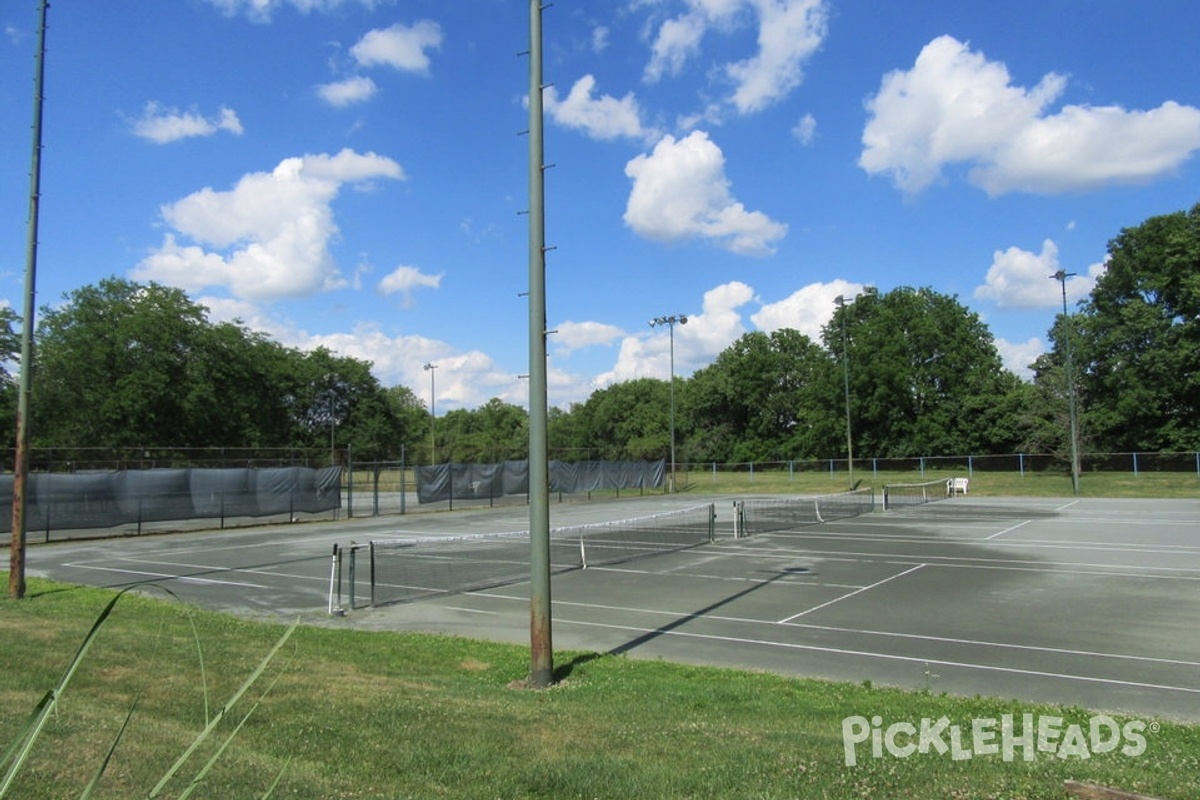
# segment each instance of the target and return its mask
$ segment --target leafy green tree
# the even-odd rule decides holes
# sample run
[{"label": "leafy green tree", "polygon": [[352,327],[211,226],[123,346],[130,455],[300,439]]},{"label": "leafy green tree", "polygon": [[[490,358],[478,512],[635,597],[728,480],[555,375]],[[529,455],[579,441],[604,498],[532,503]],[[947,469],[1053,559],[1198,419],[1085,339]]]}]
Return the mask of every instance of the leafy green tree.
[{"label": "leafy green tree", "polygon": [[[1048,334],[1053,346],[1049,352],[1041,354],[1033,364],[1034,381],[1026,386],[1027,393],[1021,418],[1025,435],[1017,449],[1024,453],[1051,454],[1069,465],[1071,456],[1070,441],[1069,397],[1063,346],[1067,320],[1060,316]],[[1080,445],[1086,448],[1089,439],[1085,426],[1080,425]],[[1077,399],[1081,399],[1076,383]],[[1076,330],[1071,336],[1079,336]]]},{"label": "leafy green tree", "polygon": [[396,427],[397,443],[400,447],[398,453],[394,448],[388,457],[395,458],[403,456],[408,463],[420,462],[423,445],[429,441],[429,413],[425,405],[408,386],[398,385],[385,389],[385,399]]},{"label": "leafy green tree", "polygon": [[1012,452],[1020,436],[1014,415],[1014,395],[1021,381],[1004,369],[991,333],[977,315],[951,297],[926,289],[902,287],[881,295],[868,294],[837,310],[822,335],[828,349],[842,359],[842,323],[845,327],[849,370],[851,420],[856,456],[910,457],[919,455]]},{"label": "leafy green tree", "polygon": [[694,460],[742,461],[779,460],[810,457],[827,450],[838,414],[830,407],[834,367],[828,355],[817,344],[795,330],[785,329],[770,333],[748,332],[718,356],[714,363],[695,372],[682,393],[686,413],[687,457]]},{"label": "leafy green tree", "polygon": [[21,343],[20,318],[13,309],[7,306],[0,306],[0,404],[0,424],[8,433],[6,448],[11,449],[15,444],[16,413]]},{"label": "leafy green tree", "polygon": [[112,278],[70,293],[61,307],[42,309],[35,352],[36,371],[33,396],[31,433],[34,444],[133,446],[153,444],[194,445],[199,443],[186,411],[186,398],[192,394],[190,360],[198,353],[205,328],[205,310],[187,298],[183,291],[154,284],[143,285]]},{"label": "leafy green tree", "polygon": [[1094,437],[1092,446],[1103,451],[1188,451],[1200,449],[1200,203],[1188,211],[1153,217],[1135,227],[1125,229],[1109,243],[1107,267],[1078,316],[1079,336],[1073,339],[1083,408],[1083,422]]},{"label": "leafy green tree", "polygon": [[581,403],[572,403],[568,410],[555,407],[549,407],[547,424],[548,432],[549,452],[552,459],[573,462],[591,460],[591,446],[583,431]]},{"label": "leafy green tree", "polygon": [[481,443],[485,451],[492,454],[489,460],[500,461],[510,459],[522,459],[527,457],[528,451],[529,425],[528,414],[522,407],[502,401],[498,398],[493,398],[475,411],[480,421]]},{"label": "leafy green tree", "polygon": [[32,437],[34,446],[131,448],[276,447],[351,448],[362,458],[380,458],[400,448],[399,434],[387,396],[363,361],[337,357],[322,348],[311,353],[288,349],[235,323],[209,323],[206,310],[177,289],[111,278],[68,294],[60,307],[43,309],[35,354],[36,370],[32,401]]},{"label": "leafy green tree", "polygon": [[[512,459],[524,459],[528,452],[528,417],[524,409],[493,397],[477,410],[456,409],[447,413],[437,421],[436,433],[441,456],[457,462],[492,463]],[[449,454],[442,452],[444,447]]]},{"label": "leafy green tree", "polygon": [[608,460],[631,459],[657,459],[669,457],[669,383],[648,377],[611,385],[593,393],[586,402],[572,409],[572,415],[579,414],[580,441],[587,442],[591,458]]},{"label": "leafy green tree", "polygon": [[309,448],[328,446],[333,457],[340,450],[349,449],[356,460],[378,460],[399,456],[400,436],[387,395],[371,372],[369,363],[354,358],[337,356],[327,349],[320,347],[308,353],[292,351],[279,381],[292,426],[292,446]]}]

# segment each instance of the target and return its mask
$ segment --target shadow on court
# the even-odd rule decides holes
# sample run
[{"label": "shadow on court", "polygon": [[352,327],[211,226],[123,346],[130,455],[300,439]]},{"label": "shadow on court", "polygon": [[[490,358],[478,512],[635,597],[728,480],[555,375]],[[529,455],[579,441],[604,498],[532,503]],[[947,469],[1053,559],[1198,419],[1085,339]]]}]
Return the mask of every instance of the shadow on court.
[{"label": "shadow on court", "polygon": [[[601,654],[619,654],[960,694],[990,696],[1200,721],[1200,518],[1200,501],[998,498],[970,497],[733,539],[729,497],[711,498],[717,513],[717,542],[642,560],[566,571],[552,579],[553,646],[572,655],[556,666],[556,677]],[[150,582],[165,584],[186,601],[225,611],[358,629],[421,631],[517,643],[529,642],[530,600],[527,582],[330,616],[333,544],[513,529],[524,517],[523,509],[497,511],[439,514],[73,543],[30,548],[30,575],[115,588]],[[695,505],[699,498],[659,497],[555,508],[556,524],[590,524]]]}]

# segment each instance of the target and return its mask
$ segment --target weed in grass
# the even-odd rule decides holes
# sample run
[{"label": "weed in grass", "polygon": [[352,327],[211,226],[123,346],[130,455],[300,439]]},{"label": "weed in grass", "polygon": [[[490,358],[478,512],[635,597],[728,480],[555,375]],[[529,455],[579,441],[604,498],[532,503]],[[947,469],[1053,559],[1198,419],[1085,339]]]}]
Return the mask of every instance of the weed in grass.
[{"label": "weed in grass", "polygon": [[[845,766],[843,719],[856,714],[894,722],[941,718],[969,728],[973,719],[1028,714],[1062,717],[1064,724],[1085,724],[1094,712],[987,698],[968,699],[862,684],[836,683],[586,653],[558,653],[570,674],[551,691],[514,691],[506,687],[528,672],[527,648],[450,637],[299,627],[285,646],[297,666],[268,670],[275,685],[199,785],[195,797],[263,796],[281,772],[274,798],[423,798],[794,797],[1062,798],[1065,779],[1083,780],[1169,800],[1194,797],[1194,776],[1200,773],[1200,727],[1162,721],[1138,758],[1100,752],[1087,759],[1041,756],[1031,761],[985,755],[959,761],[938,753],[872,757],[869,742],[855,767]],[[143,796],[203,728],[194,641],[178,608],[164,615],[162,603],[129,596],[94,645],[22,773],[12,796],[41,800],[59,795],[63,785],[85,787],[117,731],[139,686],[149,685],[94,797]],[[0,713],[0,739],[14,739],[22,721],[13,704],[28,709],[39,695],[39,675],[63,670],[82,635],[112,594],[34,582],[33,600],[0,604],[0,674],[7,676]],[[285,632],[284,628],[191,610],[203,651],[211,697],[232,696]],[[128,665],[149,662],[160,628],[156,672],[166,689]],[[204,746],[200,764],[220,749],[214,738]],[[187,788],[183,780],[168,787],[175,795]]]}]

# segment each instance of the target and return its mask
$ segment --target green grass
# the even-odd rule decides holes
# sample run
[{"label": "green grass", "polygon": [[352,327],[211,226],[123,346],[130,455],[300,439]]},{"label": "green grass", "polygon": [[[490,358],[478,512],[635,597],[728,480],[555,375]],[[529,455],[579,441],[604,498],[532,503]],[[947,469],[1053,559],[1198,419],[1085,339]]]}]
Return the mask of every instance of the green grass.
[{"label": "green grass", "polygon": [[[993,699],[971,699],[583,653],[556,653],[561,683],[543,692],[516,688],[528,671],[528,648],[446,637],[301,626],[262,681],[279,680],[195,796],[218,798],[262,796],[281,769],[285,772],[272,797],[305,798],[794,798],[909,797],[938,798],[1062,798],[1065,779],[1083,780],[1162,798],[1193,797],[1200,768],[1200,727],[1163,721],[1147,734],[1146,752],[1136,758],[1111,752],[1064,760],[1042,752],[1031,762],[991,755],[958,761],[940,754],[871,758],[868,744],[860,746],[857,766],[845,765],[841,721],[852,714],[914,723],[943,716],[967,729],[973,719],[1013,714],[1057,715],[1086,728],[1092,712]],[[94,796],[126,799],[145,795],[206,722],[200,675],[205,675],[214,709],[236,690],[280,638],[283,628],[127,595],[104,626],[21,773],[11,796],[34,799],[80,796],[135,697],[140,696],[136,714]],[[33,580],[27,599],[0,603],[0,746],[16,738],[24,719],[66,666],[112,593]],[[204,672],[198,664],[193,623],[204,649]],[[183,785],[175,782],[166,796],[177,796]]]},{"label": "green grass", "polygon": [[[693,471],[678,474],[678,484],[682,490],[699,494],[780,493],[810,494],[844,491],[849,485],[848,472],[790,472],[785,468],[750,472],[717,472]],[[1080,477],[1080,496],[1088,497],[1200,498],[1200,475],[1192,472],[1090,472]],[[1069,473],[1052,472],[996,472],[976,470],[970,477],[969,490],[971,495],[1021,497],[1072,497],[1073,492]],[[873,486],[878,494],[886,483],[909,483],[967,476],[967,470],[942,470],[875,472],[868,468],[855,470],[854,479],[863,486]]]},{"label": "green grass", "polygon": [[[836,473],[825,470],[791,471],[777,464],[769,468],[759,467],[752,471],[709,470],[693,468],[677,472],[679,491],[701,494],[782,493],[810,494],[842,491],[849,486],[849,476],[842,464]],[[1083,473],[1080,480],[1081,497],[1136,497],[1163,498],[1200,497],[1200,475],[1193,471],[1179,472],[1143,471],[1137,474],[1126,471],[1095,471]],[[1068,472],[1040,471],[1018,472],[975,470],[970,477],[970,492],[981,496],[1070,497],[1074,494]],[[905,483],[967,476],[966,469],[949,470],[937,469],[876,472],[866,463],[856,466],[854,479],[881,492],[884,483]],[[385,492],[399,491],[401,483],[399,470],[380,472],[379,490]],[[373,490],[373,476],[361,471],[354,474],[355,491],[361,496]],[[590,493],[594,499],[616,496],[631,497],[665,491],[657,490]],[[410,468],[403,484],[408,491],[415,491],[416,483]]]}]

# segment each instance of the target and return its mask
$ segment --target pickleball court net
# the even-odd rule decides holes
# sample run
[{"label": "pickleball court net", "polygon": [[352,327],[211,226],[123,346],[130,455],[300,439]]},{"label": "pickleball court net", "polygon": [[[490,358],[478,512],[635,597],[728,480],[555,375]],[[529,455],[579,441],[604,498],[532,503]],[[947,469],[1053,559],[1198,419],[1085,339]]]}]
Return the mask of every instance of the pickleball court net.
[{"label": "pickleball court net", "polygon": [[[406,540],[376,540],[369,543],[371,606],[408,602],[432,596],[482,590],[529,580],[531,551],[529,531],[436,537]],[[713,503],[668,512],[609,522],[555,528],[550,531],[549,551],[552,573],[631,561],[713,542],[715,513]]]},{"label": "pickleball court net", "polygon": [[850,518],[874,511],[874,490],[869,486],[841,493],[803,497],[773,497],[751,498],[735,501],[735,536],[740,538],[757,534],[790,529]]},{"label": "pickleball court net", "polygon": [[883,505],[885,511],[903,507],[918,506],[945,499],[949,496],[948,480],[944,479],[911,483],[901,483],[885,484],[883,488]]}]

